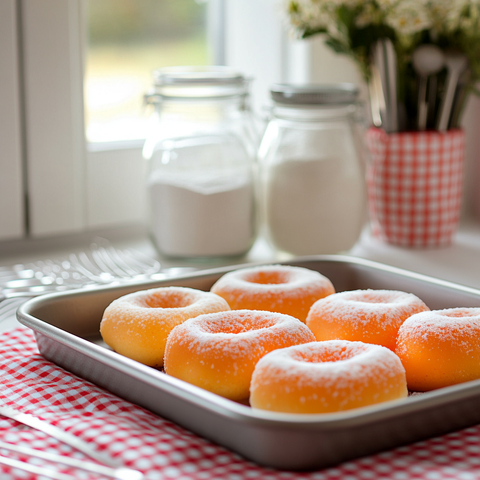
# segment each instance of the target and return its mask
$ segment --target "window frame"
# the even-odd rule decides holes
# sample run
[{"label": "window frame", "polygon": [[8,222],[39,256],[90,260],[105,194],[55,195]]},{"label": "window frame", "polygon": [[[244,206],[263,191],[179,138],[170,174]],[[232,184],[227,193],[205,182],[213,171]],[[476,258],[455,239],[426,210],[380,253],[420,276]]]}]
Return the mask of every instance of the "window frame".
[{"label": "window frame", "polygon": [[22,237],[26,231],[24,216],[25,207],[24,188],[24,174],[21,119],[21,100],[19,38],[19,28],[18,23],[19,17],[18,6],[16,0],[1,0],[0,7],[0,71],[0,143],[1,147],[0,166],[0,240],[7,240]]},{"label": "window frame", "polygon": [[[112,227],[146,222],[146,197],[143,183],[145,163],[141,155],[141,142],[110,142],[106,144],[87,144],[84,131],[83,95],[84,55],[86,46],[85,23],[86,0],[7,0],[19,4],[21,16],[21,63],[24,76],[23,92],[27,190],[28,194],[27,235],[34,238],[76,233],[106,227]],[[316,80],[315,64],[318,54],[315,42],[297,41],[288,36],[280,18],[277,0],[209,0],[209,19],[213,22],[222,16],[224,20],[210,37],[217,41],[214,57],[215,62],[230,65],[252,78],[252,94],[254,111],[261,114],[269,103],[268,88],[274,82],[306,82]],[[17,230],[15,235],[21,236],[25,233]],[[224,42],[217,40],[224,35]]]}]

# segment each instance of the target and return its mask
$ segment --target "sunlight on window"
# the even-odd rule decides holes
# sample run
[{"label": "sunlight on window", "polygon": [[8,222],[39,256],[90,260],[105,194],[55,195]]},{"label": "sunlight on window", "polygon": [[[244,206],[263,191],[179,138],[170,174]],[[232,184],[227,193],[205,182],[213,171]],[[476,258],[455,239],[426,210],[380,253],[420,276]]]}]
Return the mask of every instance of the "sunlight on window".
[{"label": "sunlight on window", "polygon": [[100,142],[139,139],[144,138],[148,113],[143,110],[143,95],[152,87],[152,71],[159,67],[182,65],[205,65],[210,62],[207,41],[207,3],[193,0],[88,0],[87,14],[88,44],[86,59],[85,88],[85,119],[88,142]]}]

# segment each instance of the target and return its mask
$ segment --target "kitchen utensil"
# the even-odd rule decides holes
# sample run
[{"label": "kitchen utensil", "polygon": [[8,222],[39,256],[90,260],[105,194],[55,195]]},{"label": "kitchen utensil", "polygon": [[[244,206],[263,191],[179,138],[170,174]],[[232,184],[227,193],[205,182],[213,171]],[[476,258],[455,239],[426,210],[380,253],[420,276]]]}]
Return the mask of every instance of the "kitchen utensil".
[{"label": "kitchen utensil", "polygon": [[155,259],[137,250],[131,249],[119,249],[112,246],[109,241],[98,236],[93,242],[89,251],[73,253],[64,258],[42,260],[24,265],[20,264],[4,267],[0,267],[0,303],[7,298],[22,297],[28,298],[55,291],[62,291],[118,282],[146,280],[153,277],[160,279],[193,271],[191,267],[180,267],[162,268],[160,263]]},{"label": "kitchen utensil", "polygon": [[377,41],[373,48],[373,68],[372,73],[374,76],[375,85],[377,90],[376,94],[378,99],[381,119],[381,125],[385,131],[389,130],[391,112],[388,108],[387,99],[388,101],[388,92],[387,77],[385,55],[382,41]]},{"label": "kitchen utensil", "polygon": [[11,467],[17,469],[34,474],[40,476],[54,480],[77,480],[73,476],[56,471],[50,468],[37,466],[20,460],[17,460],[6,457],[0,455],[0,464],[6,465]]},{"label": "kitchen utensil", "polygon": [[428,110],[428,102],[426,97],[427,91],[427,84],[429,76],[437,74],[443,67],[445,63],[444,55],[441,49],[435,45],[425,44],[418,47],[414,52],[412,56],[412,60],[413,66],[418,76],[418,80],[419,84],[418,89],[418,105],[417,126],[419,131],[422,131],[426,130]]},{"label": "kitchen utensil", "polygon": [[467,68],[461,75],[458,82],[454,97],[450,119],[448,129],[455,129],[460,127],[460,123],[463,110],[465,106],[465,101],[467,97],[468,84],[469,84],[471,76],[471,71]]},{"label": "kitchen utensil", "polygon": [[385,108],[381,113],[382,121],[382,128],[388,133],[397,132],[399,128],[398,113],[397,84],[397,63],[396,54],[392,43],[390,39],[386,38],[377,41],[373,47],[373,61],[374,67],[378,72],[379,84],[378,89],[380,93],[378,98],[384,98]]},{"label": "kitchen utensil", "polygon": [[373,124],[378,128],[381,128],[382,122],[377,94],[377,90],[374,84],[375,81],[372,73],[372,78],[370,79],[369,86],[370,105],[371,109],[372,119]]},{"label": "kitchen utensil", "polygon": [[[20,445],[16,445],[0,441],[0,450],[6,450],[22,454],[24,456],[39,458],[55,464],[67,465],[76,469],[92,472],[99,475],[119,480],[140,480],[144,477],[140,472],[129,469],[121,468],[113,468],[83,460],[56,454],[41,450],[34,449]],[[10,459],[9,463],[5,457],[0,456],[0,463],[8,464],[7,465],[51,478],[68,478],[68,480],[74,480],[75,477],[57,472],[48,470],[44,467],[35,466],[26,462]]]},{"label": "kitchen utensil", "polygon": [[432,75],[429,77],[427,91],[428,100],[427,101],[427,118],[426,129],[434,130],[436,125],[436,116],[438,108],[438,102],[439,98],[438,90],[439,78],[440,72],[436,75]]},{"label": "kitchen utensil", "polygon": [[386,107],[384,93],[382,87],[380,75],[378,66],[374,59],[371,68],[371,78],[369,83],[370,95],[370,99],[372,115],[372,120],[374,125],[378,128],[382,127],[383,122],[382,117],[385,118],[385,111]]},{"label": "kitchen utensil", "polygon": [[388,133],[399,132],[398,106],[397,83],[397,73],[398,75],[397,58],[396,53],[392,41],[388,38],[383,39],[383,46],[385,58],[387,81],[387,91],[388,93],[387,108],[390,112],[389,117],[389,124]]},{"label": "kitchen utensil", "polygon": [[111,467],[108,471],[112,474],[111,468],[116,470],[114,478],[125,480],[139,480],[144,477],[140,472],[123,467],[119,461],[109,457],[105,453],[96,451],[87,443],[78,437],[71,434],[32,415],[21,412],[9,406],[2,405],[0,408],[0,415],[14,420],[37,430],[41,431],[63,443],[67,444],[91,458],[106,466]]},{"label": "kitchen utensil", "polygon": [[464,72],[468,65],[468,58],[463,54],[456,52],[445,52],[445,65],[447,69],[447,75],[444,92],[437,121],[436,129],[441,132],[445,132],[448,128],[449,123],[452,112],[452,107],[456,88],[461,74]]},{"label": "kitchen utensil", "polygon": [[[69,371],[153,412],[265,466],[291,470],[300,470],[324,468],[355,458],[464,428],[480,422],[480,380],[410,396],[401,400],[333,414],[301,415],[266,412],[226,399],[117,354],[105,347],[98,332],[103,311],[114,299],[138,289],[139,284],[110,286],[91,291],[83,290],[46,296],[30,300],[19,309],[19,321],[34,330],[40,352],[44,357]],[[282,263],[313,269],[328,277],[339,291],[373,288],[409,291],[418,296],[432,309],[457,307],[480,307],[480,290],[464,286],[358,258],[336,255],[297,258]],[[180,286],[208,290],[225,273],[241,266],[199,271],[188,276],[156,282],[145,282],[141,287]]]}]

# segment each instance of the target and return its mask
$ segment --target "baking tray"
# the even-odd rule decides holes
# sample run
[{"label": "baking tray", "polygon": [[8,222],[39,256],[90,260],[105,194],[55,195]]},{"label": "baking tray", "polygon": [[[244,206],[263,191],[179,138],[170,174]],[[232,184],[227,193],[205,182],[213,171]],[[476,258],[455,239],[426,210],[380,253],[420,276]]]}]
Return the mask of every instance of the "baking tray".
[{"label": "baking tray", "polygon": [[[313,470],[335,465],[345,461],[463,428],[480,422],[480,380],[466,383],[390,402],[334,414],[286,414],[255,410],[246,405],[226,399],[117,354],[103,344],[98,332],[104,309],[119,296],[142,289],[164,286],[182,286],[207,290],[226,272],[246,265],[201,271],[171,279],[52,294],[32,299],[20,307],[17,315],[20,322],[34,330],[40,353],[47,359],[125,399],[148,409],[259,464],[279,469],[298,470]],[[316,256],[298,258],[284,263],[319,271],[332,281],[337,291],[360,289],[394,289],[414,293],[432,309],[456,307],[480,307],[480,290],[475,289],[358,258],[345,256]]]}]

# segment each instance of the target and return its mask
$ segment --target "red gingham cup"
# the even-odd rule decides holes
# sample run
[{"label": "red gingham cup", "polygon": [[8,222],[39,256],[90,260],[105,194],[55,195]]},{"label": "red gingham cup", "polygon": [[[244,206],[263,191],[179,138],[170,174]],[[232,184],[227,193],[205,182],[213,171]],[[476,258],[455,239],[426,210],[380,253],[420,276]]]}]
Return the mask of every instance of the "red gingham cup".
[{"label": "red gingham cup", "polygon": [[463,171],[465,144],[465,133],[461,130],[453,130],[443,133],[433,131],[419,132],[407,132],[388,134],[380,129],[372,128],[367,131],[367,144],[370,151],[370,158],[367,170],[368,202],[372,234],[390,244],[408,247],[440,247],[450,245],[458,227],[463,189]]}]

